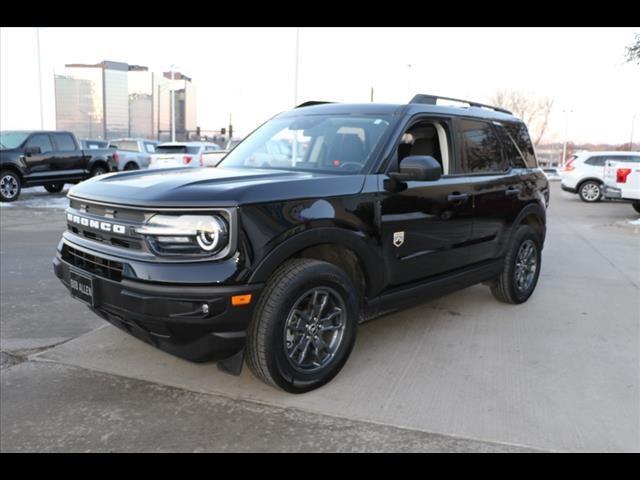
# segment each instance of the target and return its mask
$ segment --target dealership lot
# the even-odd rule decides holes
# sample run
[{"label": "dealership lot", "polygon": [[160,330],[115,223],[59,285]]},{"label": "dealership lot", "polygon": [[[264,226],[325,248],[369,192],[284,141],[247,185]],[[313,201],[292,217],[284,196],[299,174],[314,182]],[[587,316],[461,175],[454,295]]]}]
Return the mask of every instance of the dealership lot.
[{"label": "dealership lot", "polygon": [[285,451],[452,451],[512,451],[522,449],[573,451],[640,451],[640,226],[629,222],[639,217],[628,203],[606,202],[588,205],[553,184],[547,236],[539,287],[526,305],[514,306],[496,303],[485,286],[475,286],[423,305],[362,325],[353,355],[340,375],[325,387],[304,395],[292,396],[263,385],[245,368],[240,377],[224,375],[212,364],[192,364],[160,352],[106,324],[69,295],[52,273],[51,260],[64,225],[64,194],[50,195],[39,189],[25,190],[19,201],[0,209],[2,392],[2,451],[40,450],[63,451],[179,450],[190,451],[280,450]]}]

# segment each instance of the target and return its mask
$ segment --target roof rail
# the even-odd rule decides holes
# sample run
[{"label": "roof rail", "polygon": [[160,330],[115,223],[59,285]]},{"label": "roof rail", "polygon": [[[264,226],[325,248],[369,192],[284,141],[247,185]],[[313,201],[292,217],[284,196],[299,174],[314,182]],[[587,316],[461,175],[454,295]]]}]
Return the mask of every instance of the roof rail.
[{"label": "roof rail", "polygon": [[512,115],[514,114],[512,112],[503,108],[479,103],[466,100],[427,94],[418,94],[413,97],[409,103],[415,103],[436,105],[438,100],[446,100],[469,104],[472,107],[486,108],[501,112]]},{"label": "roof rail", "polygon": [[308,101],[294,107],[297,109],[298,108],[316,105],[325,104],[334,103],[336,102],[320,101]]}]

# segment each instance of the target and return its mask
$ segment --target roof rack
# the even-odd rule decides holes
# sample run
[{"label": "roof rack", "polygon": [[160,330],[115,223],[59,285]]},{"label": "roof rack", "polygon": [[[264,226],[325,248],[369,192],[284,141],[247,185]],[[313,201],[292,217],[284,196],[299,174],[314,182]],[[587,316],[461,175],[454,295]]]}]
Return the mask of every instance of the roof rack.
[{"label": "roof rack", "polygon": [[310,106],[324,104],[334,103],[336,102],[320,101],[308,101],[296,106],[295,108],[307,107]]},{"label": "roof rack", "polygon": [[438,100],[446,100],[463,103],[467,103],[472,107],[486,108],[501,112],[512,115],[514,114],[511,111],[498,107],[479,103],[466,100],[440,96],[436,95],[422,94],[418,94],[413,97],[409,103],[414,103],[436,105]]}]

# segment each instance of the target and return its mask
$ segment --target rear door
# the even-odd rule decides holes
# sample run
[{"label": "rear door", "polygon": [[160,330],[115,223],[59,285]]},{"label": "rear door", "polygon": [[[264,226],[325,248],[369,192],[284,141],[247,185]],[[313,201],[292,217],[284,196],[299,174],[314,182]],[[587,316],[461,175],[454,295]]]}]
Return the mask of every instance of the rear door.
[{"label": "rear door", "polygon": [[51,170],[58,172],[65,176],[75,177],[85,174],[85,159],[83,151],[77,143],[73,135],[65,132],[60,132],[51,134],[53,139],[55,151],[51,159]]},{"label": "rear door", "polygon": [[460,119],[458,125],[463,172],[470,177],[473,187],[473,225],[468,252],[470,263],[477,263],[497,257],[501,241],[509,234],[511,223],[523,207],[524,179],[527,169],[522,158],[519,165],[512,165],[509,153],[515,149],[504,126],[477,119]]}]

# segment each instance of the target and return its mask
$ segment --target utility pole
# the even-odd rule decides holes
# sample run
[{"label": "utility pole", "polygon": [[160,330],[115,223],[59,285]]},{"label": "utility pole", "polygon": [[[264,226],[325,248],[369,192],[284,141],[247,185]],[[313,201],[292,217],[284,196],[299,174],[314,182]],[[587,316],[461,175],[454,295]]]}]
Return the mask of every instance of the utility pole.
[{"label": "utility pole", "polygon": [[629,150],[632,151],[633,149],[633,142],[634,130],[634,126],[636,114],[635,112],[632,117],[631,125],[630,142]]},{"label": "utility pole", "polygon": [[562,161],[561,165],[563,169],[564,168],[566,161],[567,138],[568,132],[568,119],[569,113],[573,113],[573,110],[562,110],[563,113],[565,113],[565,124],[564,141],[563,150]]},{"label": "utility pole", "polygon": [[175,75],[174,74],[175,66],[173,63],[170,67],[171,71],[171,84],[169,89],[170,93],[171,117],[171,141],[175,143],[175,98],[174,79]]},{"label": "utility pole", "polygon": [[296,35],[295,58],[295,67],[294,90],[294,107],[298,105],[298,82],[299,60],[299,38],[300,28],[296,28]]},{"label": "utility pole", "polygon": [[370,99],[371,103],[373,103],[374,97],[374,89],[372,86],[370,89]]},{"label": "utility pole", "polygon": [[42,84],[41,65],[40,42],[40,28],[36,27],[37,52],[38,68],[38,79],[39,95],[40,117],[40,129],[44,131],[43,106]]}]

